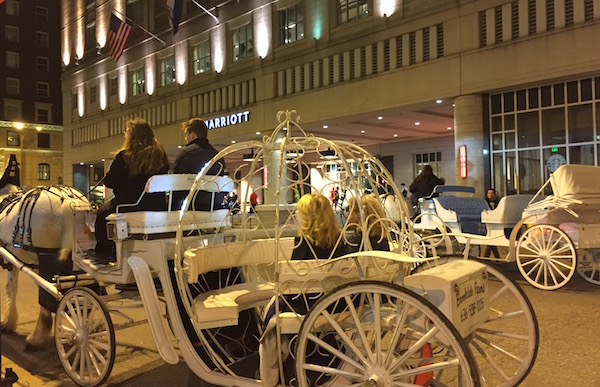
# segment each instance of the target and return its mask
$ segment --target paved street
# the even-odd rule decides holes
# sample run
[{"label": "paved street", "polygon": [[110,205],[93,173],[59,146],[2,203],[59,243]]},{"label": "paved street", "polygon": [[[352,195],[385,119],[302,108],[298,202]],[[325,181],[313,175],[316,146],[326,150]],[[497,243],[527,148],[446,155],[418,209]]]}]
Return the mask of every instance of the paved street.
[{"label": "paved street", "polygon": [[[597,330],[600,319],[600,286],[595,286],[584,281],[576,274],[566,287],[558,291],[548,292],[535,289],[523,282],[515,266],[502,266],[504,272],[522,284],[536,311],[540,327],[540,346],[537,361],[531,373],[522,385],[530,387],[547,386],[569,386],[576,385],[595,386],[600,385],[600,335]],[[200,385],[199,381],[183,362],[173,366],[163,362],[157,352],[147,323],[131,327],[116,332],[117,354],[114,369],[108,381],[108,386],[155,386],[168,385],[175,386]],[[25,337],[33,328],[37,314],[37,290],[30,279],[21,275],[19,299],[21,316],[17,334],[2,336],[2,371],[8,367],[13,368],[19,376],[18,386],[74,386],[60,365],[54,347],[35,353],[24,353]],[[130,315],[138,321],[143,319],[143,310],[131,311]],[[3,270],[0,278],[3,287],[6,282],[6,274]],[[113,313],[112,317],[115,323],[124,322]],[[1,288],[3,300],[5,290]]]}]

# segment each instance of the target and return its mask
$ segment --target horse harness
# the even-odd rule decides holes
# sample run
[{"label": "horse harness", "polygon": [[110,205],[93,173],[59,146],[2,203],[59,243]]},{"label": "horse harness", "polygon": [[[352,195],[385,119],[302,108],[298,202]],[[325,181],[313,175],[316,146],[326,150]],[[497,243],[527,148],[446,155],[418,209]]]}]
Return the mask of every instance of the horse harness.
[{"label": "horse harness", "polygon": [[[65,199],[76,199],[80,197],[69,187],[62,186],[58,187],[46,186],[41,186],[31,189],[25,193],[19,192],[11,195],[0,203],[0,212],[5,213],[5,216],[16,207],[18,207],[17,219],[13,231],[13,246],[39,254],[55,254],[59,252],[61,248],[45,248],[35,247],[32,242],[32,231],[31,224],[33,211],[38,200],[43,192],[59,197],[62,205]],[[59,192],[52,191],[51,188],[56,188]],[[16,206],[18,202],[21,206]]]}]

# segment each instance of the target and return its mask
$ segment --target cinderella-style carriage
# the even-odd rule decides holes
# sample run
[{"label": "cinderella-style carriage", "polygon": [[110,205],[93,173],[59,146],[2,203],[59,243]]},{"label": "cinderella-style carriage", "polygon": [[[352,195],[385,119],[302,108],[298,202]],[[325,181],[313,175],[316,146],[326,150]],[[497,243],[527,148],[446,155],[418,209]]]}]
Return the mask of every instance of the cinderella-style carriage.
[{"label": "cinderella-style carriage", "polygon": [[[600,241],[597,236],[600,230],[600,187],[597,182],[600,177],[600,167],[583,165],[567,164],[557,169],[535,195],[511,195],[501,198],[497,207],[491,211],[483,199],[471,196],[476,191],[471,187],[436,186],[432,195],[421,202],[421,215],[415,220],[414,227],[421,236],[429,235],[428,247],[454,250],[457,246],[466,255],[474,253],[472,247],[485,247],[489,255],[481,258],[482,248],[475,255],[480,258],[508,262],[515,262],[521,274],[531,285],[544,290],[553,290],[563,287],[572,277],[576,271],[588,282],[600,285]],[[504,257],[490,257],[490,246],[508,248]]]},{"label": "cinderella-style carriage", "polygon": [[[96,243],[88,228],[89,208],[73,208],[73,262],[83,273],[56,277],[51,281],[33,278],[60,300],[55,319],[55,344],[66,373],[80,386],[97,386],[107,381],[115,360],[115,333],[107,305],[123,298],[141,300],[160,355],[170,365],[183,359],[195,374],[206,382],[226,386],[419,386],[430,385],[475,386],[514,386],[527,376],[536,358],[539,338],[535,313],[521,288],[489,265],[467,260],[417,257],[419,242],[414,234],[406,203],[388,171],[377,158],[352,143],[325,139],[306,133],[299,125],[296,111],[284,111],[277,114],[278,124],[272,134],[259,140],[233,144],[217,154],[198,175],[157,175],[148,180],[144,194],[162,192],[172,201],[174,191],[188,191],[182,209],[157,212],[123,212],[124,206],[108,217],[108,230],[117,247],[117,262],[102,265],[85,254]],[[293,250],[310,239],[302,227],[296,201],[308,193],[328,196],[334,187],[358,204],[366,196],[376,199],[378,212],[360,205],[350,206],[359,216],[336,215],[340,231],[334,246],[343,248],[343,254],[316,254],[304,259],[293,259]],[[240,205],[220,210],[216,199],[233,190],[239,194]],[[229,176],[206,174],[221,157],[227,160]],[[208,197],[213,198],[211,211],[196,211],[197,197]],[[249,199],[252,191],[262,191],[263,203],[250,210]],[[81,285],[92,282],[102,285],[109,291],[99,294]],[[13,262],[14,257],[3,250],[4,259]],[[251,149],[252,161],[242,161]]]}]

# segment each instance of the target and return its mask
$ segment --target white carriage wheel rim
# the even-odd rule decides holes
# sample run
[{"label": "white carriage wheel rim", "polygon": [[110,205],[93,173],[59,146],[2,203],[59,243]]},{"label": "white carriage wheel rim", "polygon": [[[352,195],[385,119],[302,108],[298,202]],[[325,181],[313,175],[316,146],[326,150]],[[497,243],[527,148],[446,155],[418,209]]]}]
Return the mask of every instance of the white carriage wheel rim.
[{"label": "white carriage wheel rim", "polygon": [[[510,310],[509,313],[503,314],[501,318],[506,319],[517,315],[522,312],[527,322],[528,330],[528,339],[527,356],[521,360],[522,367],[509,379],[500,386],[505,387],[515,386],[522,382],[531,370],[537,357],[539,345],[539,328],[536,315],[530,302],[515,282],[511,280],[499,271],[487,263],[485,263],[487,271],[492,274],[505,285],[492,296],[501,294],[505,287],[512,292],[516,297],[522,309],[521,311]],[[475,337],[467,342],[478,351],[479,351],[475,343]],[[480,330],[485,327],[485,323],[477,329]],[[497,332],[498,335],[502,335],[502,332]],[[503,348],[505,351],[511,349]]]},{"label": "white carriage wheel rim", "polygon": [[[440,311],[427,300],[409,290],[394,284],[378,281],[359,281],[343,285],[332,291],[318,301],[305,318],[300,329],[296,351],[296,375],[298,379],[298,385],[303,387],[308,385],[304,370],[319,369],[320,366],[305,365],[306,347],[309,340],[313,342],[315,337],[311,333],[311,328],[318,318],[322,316],[326,308],[334,304],[338,300],[351,294],[364,293],[385,295],[395,297],[410,307],[415,308],[422,313],[434,327],[421,336],[425,339],[430,335],[442,334],[456,352],[454,360],[448,360],[447,368],[459,368],[463,371],[459,376],[465,386],[480,386],[480,379],[475,360],[467,344],[456,329]],[[366,363],[372,361],[373,355],[378,362],[384,361],[391,364],[392,368],[397,369],[400,364],[397,359],[393,360],[381,354],[372,353],[352,361],[366,368],[375,365]],[[381,324],[374,320],[375,330],[379,330],[376,346],[382,346]],[[354,348],[356,353],[357,346],[346,336],[343,340],[345,345]],[[395,377],[411,377],[414,369],[405,371],[405,376],[395,372]],[[363,377],[366,382],[374,377],[367,375],[369,370],[361,374],[356,374]],[[399,325],[395,325],[392,341],[396,338],[396,334],[400,335]],[[409,348],[418,351],[424,344],[414,344]],[[364,331],[357,328],[360,337],[364,340]],[[444,365],[434,372],[443,372]],[[347,356],[338,350],[336,355]],[[410,313],[406,312],[400,318],[404,321],[404,317]],[[382,368],[379,364],[371,368]],[[354,318],[354,323],[361,323]],[[341,375],[346,371],[342,371],[337,375]],[[338,325],[337,329],[343,329]],[[379,300],[375,296],[374,300]],[[348,306],[352,302],[347,302]],[[378,305],[378,301],[373,304]],[[431,366],[435,367],[440,364]]]},{"label": "white carriage wheel rim", "polygon": [[[578,264],[576,270],[579,275],[586,281],[596,285],[600,285],[600,268],[584,269],[579,269],[579,264],[583,262],[581,260],[578,256]],[[594,261],[593,254],[591,251],[596,249],[590,249],[590,253],[592,256],[592,262]]]},{"label": "white carriage wheel rim", "polygon": [[55,319],[55,343],[59,359],[65,371],[74,382],[81,386],[98,386],[107,380],[113,368],[115,355],[115,337],[114,328],[108,310],[95,293],[86,288],[73,288],[65,294],[59,304]]},{"label": "white carriage wheel rim", "polygon": [[[516,260],[518,268],[525,280],[535,287],[545,290],[555,290],[560,288],[566,284],[573,276],[576,268],[576,253],[574,245],[566,233],[554,226],[550,225],[534,225],[526,230],[520,238],[516,247]],[[567,244],[570,254],[566,255],[545,257],[545,255],[551,255],[555,253],[554,251],[548,251],[548,248],[553,249],[558,245],[559,241],[563,241]],[[568,268],[568,272],[566,277],[560,269],[560,267],[567,268],[565,263],[555,260],[558,259],[569,259],[571,264]],[[534,234],[535,230],[541,230],[541,239]],[[554,234],[558,235],[558,239],[552,243],[551,239]],[[550,229],[550,235],[547,239],[545,229]],[[521,248],[526,249],[527,254],[521,254]],[[540,252],[544,253],[544,257],[540,257]],[[554,283],[551,285],[547,284],[550,280]],[[563,246],[559,249],[567,251]],[[558,273],[562,278],[557,278]],[[534,243],[532,238],[536,238]],[[527,260],[522,258],[532,258]],[[529,245],[524,246],[525,242]]]},{"label": "white carriage wheel rim", "polygon": [[[494,293],[490,295],[492,299],[490,303],[490,308],[494,307],[493,300],[500,296],[507,289],[515,296],[521,308],[521,311],[512,309],[505,312],[496,308],[493,309],[498,315],[498,319],[502,321],[509,321],[513,317],[517,317],[522,314],[525,318],[528,329],[528,337],[527,356],[520,359],[522,365],[520,369],[498,387],[509,387],[517,385],[522,382],[531,370],[537,357],[539,346],[539,327],[533,306],[525,294],[516,282],[506,276],[487,262],[481,262],[481,259],[476,261],[486,266],[487,272],[492,274],[505,285]],[[465,258],[461,255],[457,254],[441,258],[432,262],[437,265],[445,264],[447,260],[461,260]],[[473,353],[481,353],[482,348],[475,341],[472,333],[467,341],[473,349]],[[500,332],[485,332],[499,335],[500,337],[509,335],[512,333]],[[430,263],[422,268],[418,268],[417,271],[427,269]],[[486,329],[485,322],[477,330]],[[482,372],[481,366],[480,371],[482,378],[487,377]],[[487,359],[482,355],[489,364],[492,359]],[[500,350],[507,350],[507,348],[503,348]],[[494,317],[490,314],[490,319]],[[497,370],[494,371],[499,374]]]}]

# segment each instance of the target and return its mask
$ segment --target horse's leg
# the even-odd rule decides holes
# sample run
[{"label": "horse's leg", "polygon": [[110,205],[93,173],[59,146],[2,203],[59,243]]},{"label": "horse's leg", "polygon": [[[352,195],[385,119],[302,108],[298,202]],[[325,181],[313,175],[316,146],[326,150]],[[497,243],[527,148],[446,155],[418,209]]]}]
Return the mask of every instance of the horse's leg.
[{"label": "horse's leg", "polygon": [[[26,338],[26,350],[35,350],[43,348],[52,341],[52,330],[53,320],[52,313],[56,312],[58,305],[58,300],[40,287],[38,290],[40,310],[35,328],[31,334]],[[46,281],[50,281],[56,275],[63,275],[72,273],[73,264],[71,259],[61,260],[57,253],[39,253],[39,273]]]},{"label": "horse's leg", "polygon": [[16,328],[18,320],[18,316],[16,303],[16,299],[18,288],[18,281],[19,271],[12,267],[9,271],[8,269],[6,288],[7,306],[5,315],[1,323],[0,328],[1,332],[14,332]]},{"label": "horse's leg", "polygon": [[[43,348],[52,341],[51,330],[52,330],[53,320],[52,313],[42,306],[40,304],[40,310],[37,322],[33,332],[26,338],[26,344],[25,351],[31,351],[41,349]],[[40,292],[44,290],[40,290]]]}]

